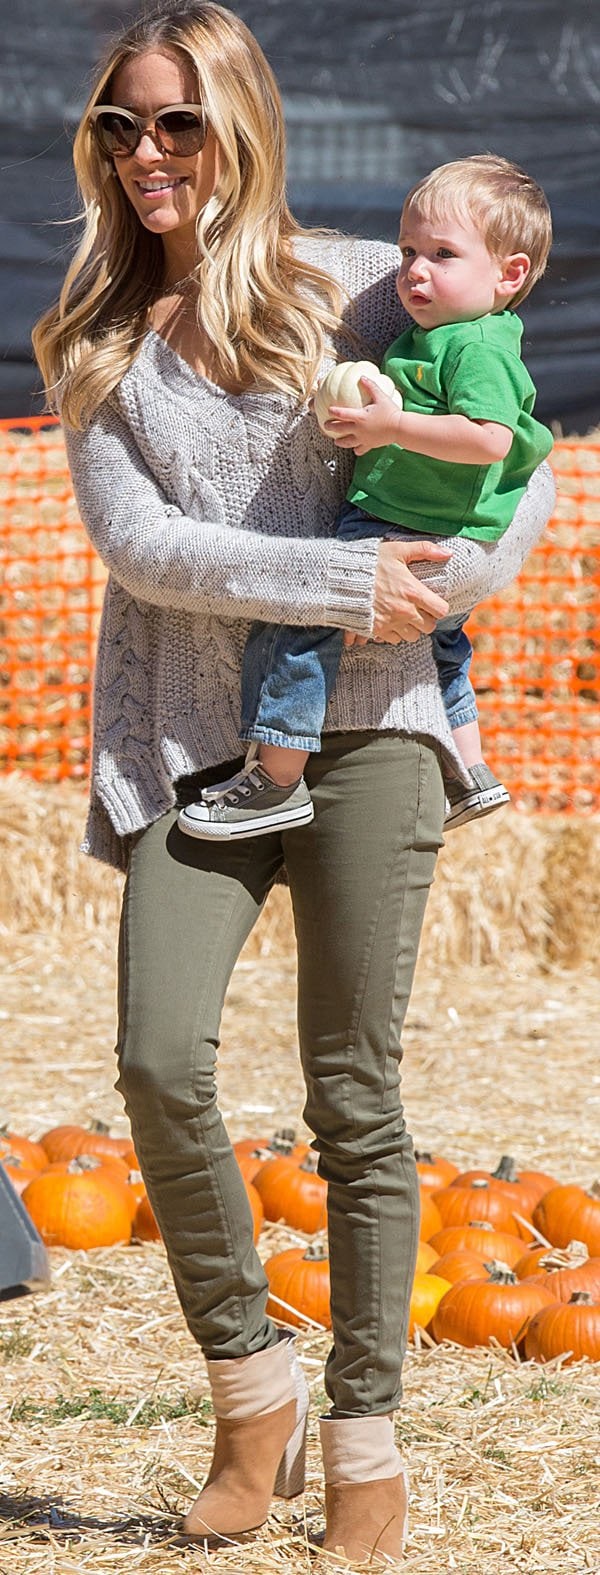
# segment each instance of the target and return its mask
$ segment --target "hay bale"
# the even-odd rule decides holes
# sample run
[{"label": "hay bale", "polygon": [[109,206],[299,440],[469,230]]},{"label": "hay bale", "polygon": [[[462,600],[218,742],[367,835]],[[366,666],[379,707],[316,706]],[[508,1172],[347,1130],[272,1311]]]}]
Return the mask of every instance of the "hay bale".
[{"label": "hay bale", "polygon": [[[600,901],[600,818],[532,817],[510,809],[451,833],[441,853],[426,916],[422,950],[422,966],[482,965],[517,958],[538,965],[580,966],[596,956],[595,915]],[[27,933],[41,931],[63,935],[71,943],[82,933],[117,931],[122,876],[79,853],[85,813],[85,793],[77,784],[41,785],[16,772],[0,778],[0,854],[3,876],[0,898],[0,924],[5,930]],[[244,952],[244,956],[289,956],[293,948],[293,922],[288,891],[276,887]]]},{"label": "hay bale", "polygon": [[15,771],[0,777],[0,856],[3,876],[0,891],[0,926],[11,932],[91,932],[99,928],[116,926],[122,879],[117,873],[82,856],[79,850],[85,821],[86,799],[81,787],[74,783],[40,784]]},{"label": "hay bale", "polygon": [[547,945],[548,960],[563,966],[573,967],[597,958],[597,945],[595,935],[595,917],[599,910],[600,878],[600,839],[597,820],[569,820],[555,829],[555,834],[547,846],[542,882],[544,898],[551,921]]}]

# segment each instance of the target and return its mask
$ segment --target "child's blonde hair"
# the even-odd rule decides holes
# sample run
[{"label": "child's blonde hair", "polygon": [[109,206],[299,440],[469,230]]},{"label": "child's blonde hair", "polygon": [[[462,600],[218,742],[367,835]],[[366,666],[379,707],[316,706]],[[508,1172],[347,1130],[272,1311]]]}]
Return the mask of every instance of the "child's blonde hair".
[{"label": "child's blonde hair", "polygon": [[457,214],[470,218],[480,230],[490,255],[500,259],[522,251],[529,257],[531,265],[526,281],[510,300],[511,308],[523,301],[544,272],[552,241],[552,226],[550,208],[544,192],[535,180],[511,161],[490,153],[467,157],[439,166],[410,190],[403,205],[401,223],[412,214],[437,223]]}]

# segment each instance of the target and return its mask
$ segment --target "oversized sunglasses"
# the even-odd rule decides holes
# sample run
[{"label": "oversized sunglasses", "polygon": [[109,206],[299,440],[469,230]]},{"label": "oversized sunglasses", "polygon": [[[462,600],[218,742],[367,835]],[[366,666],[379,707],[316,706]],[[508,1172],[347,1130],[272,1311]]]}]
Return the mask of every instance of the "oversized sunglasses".
[{"label": "oversized sunglasses", "polygon": [[135,153],[144,134],[148,131],[161,152],[177,157],[186,157],[200,152],[206,142],[207,128],[201,106],[181,103],[164,107],[148,118],[140,117],[125,109],[109,105],[97,105],[90,113],[89,118],[101,151],[108,157],[130,156]]}]

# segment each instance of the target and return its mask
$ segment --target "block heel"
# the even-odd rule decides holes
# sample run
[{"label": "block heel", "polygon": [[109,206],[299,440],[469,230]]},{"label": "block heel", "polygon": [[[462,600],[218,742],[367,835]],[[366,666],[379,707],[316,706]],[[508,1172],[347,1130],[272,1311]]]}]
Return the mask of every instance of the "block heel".
[{"label": "block heel", "polygon": [[274,1496],[289,1499],[299,1495],[305,1490],[306,1441],[309,1403],[309,1393],[303,1369],[296,1355],[290,1338],[288,1353],[295,1390],[296,1402],[296,1426],[284,1450],[278,1469],[273,1490]]},{"label": "block heel", "polygon": [[305,1485],[306,1445],[308,1406],[295,1426],[296,1427],[283,1453],[278,1469],[273,1490],[273,1496],[290,1499],[303,1493]]}]

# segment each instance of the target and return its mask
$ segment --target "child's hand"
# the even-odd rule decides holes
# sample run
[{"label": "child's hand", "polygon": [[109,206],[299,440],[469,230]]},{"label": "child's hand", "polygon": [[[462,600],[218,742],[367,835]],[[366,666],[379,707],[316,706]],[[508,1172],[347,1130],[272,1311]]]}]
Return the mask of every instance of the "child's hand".
[{"label": "child's hand", "polygon": [[371,402],[360,409],[332,406],[324,430],[340,448],[351,448],[359,456],[390,443],[400,442],[400,427],[402,416],[400,396],[388,397],[371,378],[362,377],[360,382],[368,392]]}]

